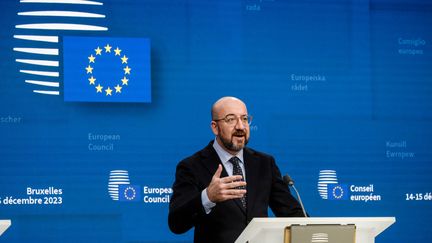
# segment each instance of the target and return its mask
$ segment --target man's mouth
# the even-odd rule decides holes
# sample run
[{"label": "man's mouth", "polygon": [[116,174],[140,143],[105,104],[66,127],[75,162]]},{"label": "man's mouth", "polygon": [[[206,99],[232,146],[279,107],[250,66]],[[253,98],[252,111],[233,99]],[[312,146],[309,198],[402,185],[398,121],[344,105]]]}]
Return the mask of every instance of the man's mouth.
[{"label": "man's mouth", "polygon": [[233,136],[238,137],[245,137],[246,134],[243,132],[235,132],[233,135]]}]

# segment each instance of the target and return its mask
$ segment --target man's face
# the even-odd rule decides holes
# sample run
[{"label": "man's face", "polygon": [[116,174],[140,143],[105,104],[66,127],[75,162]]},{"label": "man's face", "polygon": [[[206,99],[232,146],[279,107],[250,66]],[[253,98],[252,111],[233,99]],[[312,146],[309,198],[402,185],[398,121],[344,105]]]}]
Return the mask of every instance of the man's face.
[{"label": "man's face", "polygon": [[242,149],[248,142],[250,134],[249,124],[242,121],[241,117],[248,115],[247,110],[245,106],[241,101],[237,100],[228,100],[224,101],[217,113],[216,119],[220,119],[224,118],[228,115],[235,118],[234,124],[229,124],[224,120],[216,121],[212,121],[212,129],[217,138],[218,143],[230,153],[235,154]]}]

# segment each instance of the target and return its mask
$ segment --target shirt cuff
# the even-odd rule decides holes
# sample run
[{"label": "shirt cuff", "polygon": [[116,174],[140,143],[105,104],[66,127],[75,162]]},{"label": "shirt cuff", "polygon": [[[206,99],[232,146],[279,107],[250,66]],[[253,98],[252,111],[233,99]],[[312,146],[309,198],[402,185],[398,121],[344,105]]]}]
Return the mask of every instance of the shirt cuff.
[{"label": "shirt cuff", "polygon": [[207,188],[202,191],[201,196],[202,204],[205,210],[206,214],[209,214],[214,206],[217,204],[212,202],[211,202],[209,198],[208,197],[207,192]]}]

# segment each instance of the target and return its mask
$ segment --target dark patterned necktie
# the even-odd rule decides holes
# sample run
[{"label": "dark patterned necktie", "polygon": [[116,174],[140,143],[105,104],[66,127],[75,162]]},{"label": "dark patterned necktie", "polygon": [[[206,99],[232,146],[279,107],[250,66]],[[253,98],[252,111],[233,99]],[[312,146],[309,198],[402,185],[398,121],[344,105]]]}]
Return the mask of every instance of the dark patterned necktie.
[{"label": "dark patterned necktie", "polygon": [[[244,176],[242,170],[242,169],[239,164],[241,162],[239,158],[237,157],[233,157],[228,161],[233,164],[233,175],[241,175],[242,177],[241,181],[244,181]],[[244,209],[246,209],[246,194],[244,194],[244,195],[240,200]],[[246,189],[245,186],[239,186],[241,187],[237,187],[237,189]]]}]

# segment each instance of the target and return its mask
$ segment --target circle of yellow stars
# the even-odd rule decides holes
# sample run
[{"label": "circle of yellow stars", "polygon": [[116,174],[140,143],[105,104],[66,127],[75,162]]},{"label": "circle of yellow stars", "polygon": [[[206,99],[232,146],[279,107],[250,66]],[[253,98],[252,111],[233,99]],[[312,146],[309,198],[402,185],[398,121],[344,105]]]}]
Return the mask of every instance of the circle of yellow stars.
[{"label": "circle of yellow stars", "polygon": [[113,47],[108,44],[106,44],[103,49],[98,46],[95,50],[95,55],[92,54],[88,56],[89,62],[88,66],[85,68],[86,72],[90,77],[88,79],[90,85],[95,87],[97,93],[101,93],[101,94],[105,93],[106,96],[112,96],[114,90],[109,86],[105,87],[101,85],[101,82],[95,82],[98,80],[94,77],[93,72],[94,68],[92,65],[96,64],[96,59],[103,54],[108,54],[114,53],[115,56],[119,56],[121,63],[124,68],[123,69],[124,73],[123,77],[117,85],[113,87],[115,89],[115,93],[122,93],[123,86],[128,86],[129,79],[128,78],[131,73],[131,69],[128,65],[128,58],[125,54],[121,55],[122,50],[117,47],[113,51],[111,51]]}]

